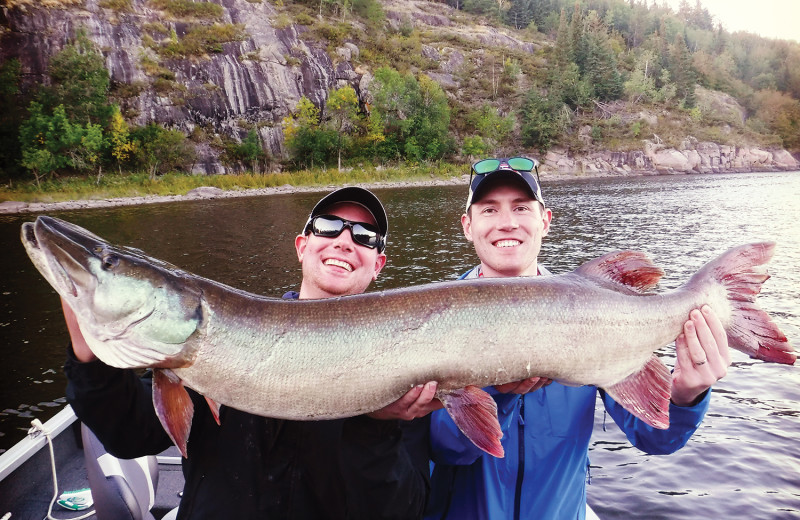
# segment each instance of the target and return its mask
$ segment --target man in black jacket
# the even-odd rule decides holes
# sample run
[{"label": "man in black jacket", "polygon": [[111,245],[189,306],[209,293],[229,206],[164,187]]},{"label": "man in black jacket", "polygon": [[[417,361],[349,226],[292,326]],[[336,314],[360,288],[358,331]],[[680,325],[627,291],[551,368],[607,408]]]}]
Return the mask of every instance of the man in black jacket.
[{"label": "man in black jacket", "polygon": [[[433,397],[437,386],[432,382],[413,389],[392,405],[368,415],[329,421],[291,421],[261,417],[222,406],[219,426],[202,396],[190,391],[195,408],[183,469],[186,483],[178,514],[178,519],[265,518],[288,519],[421,518],[429,490],[427,425],[425,421],[408,422],[441,406]],[[387,262],[384,252],[388,224],[385,210],[375,195],[363,188],[349,187],[332,192],[315,206],[302,233],[294,241],[304,274],[299,293],[286,293],[285,298],[319,298],[362,293]],[[83,339],[71,308],[63,306],[72,341],[65,368],[68,380],[67,397],[78,417],[90,427],[111,454],[125,459],[161,452],[172,444],[154,412],[150,379],[138,377],[133,371],[111,368],[95,358]]]}]

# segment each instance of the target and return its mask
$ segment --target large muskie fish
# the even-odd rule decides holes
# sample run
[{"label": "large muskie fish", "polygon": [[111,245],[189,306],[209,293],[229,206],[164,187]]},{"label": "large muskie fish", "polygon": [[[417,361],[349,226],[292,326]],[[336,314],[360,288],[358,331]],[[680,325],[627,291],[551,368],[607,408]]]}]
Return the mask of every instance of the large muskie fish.
[{"label": "large muskie fish", "polygon": [[792,364],[797,356],[783,335],[754,301],[768,275],[763,266],[772,256],[774,243],[737,246],[706,265],[683,286],[666,294],[646,294],[664,273],[639,252],[615,252],[590,261],[567,275],[446,282],[330,299],[294,301],[256,296],[192,274],[133,249],[113,246],[83,228],[44,215],[22,226],[22,241],[34,265],[73,310],[90,349],[106,364],[122,368],[154,367],[154,404],[164,426],[184,455],[193,412],[184,384],[205,396],[214,410],[219,403],[262,416],[299,420],[331,419],[369,413],[395,401],[416,384],[438,381],[438,397],[464,433],[479,447],[496,456],[503,456],[494,400],[479,388],[541,375],[570,385],[597,385],[628,410],[656,428],[667,428],[672,375],[653,352],[677,338],[691,310],[708,303],[725,326],[731,346],[760,359]]}]

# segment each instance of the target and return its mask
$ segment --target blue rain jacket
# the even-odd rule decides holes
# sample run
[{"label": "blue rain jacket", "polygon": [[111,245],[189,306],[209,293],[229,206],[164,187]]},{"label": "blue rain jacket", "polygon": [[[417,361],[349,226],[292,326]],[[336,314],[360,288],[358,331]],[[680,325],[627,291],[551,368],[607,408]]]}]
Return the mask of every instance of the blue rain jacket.
[{"label": "blue rain jacket", "polygon": [[[430,437],[433,463],[432,489],[425,518],[466,520],[479,519],[533,519],[542,520],[585,519],[586,487],[589,471],[588,451],[593,425],[598,389],[592,386],[568,387],[555,382],[527,395],[501,394],[490,388],[485,389],[493,395],[498,406],[498,416],[503,433],[504,458],[495,458],[481,451],[459,431],[445,410],[438,410],[431,415]],[[607,411],[635,447],[649,454],[670,454],[683,447],[702,422],[710,402],[710,391],[693,407],[670,406],[670,428],[664,431],[652,428],[628,412],[600,390],[600,394]]]}]

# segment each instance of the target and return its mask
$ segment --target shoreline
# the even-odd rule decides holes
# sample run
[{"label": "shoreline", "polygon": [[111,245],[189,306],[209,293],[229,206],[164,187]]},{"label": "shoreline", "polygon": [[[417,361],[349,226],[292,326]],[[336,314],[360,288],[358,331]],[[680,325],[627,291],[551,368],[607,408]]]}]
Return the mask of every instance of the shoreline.
[{"label": "shoreline", "polygon": [[[38,202],[8,201],[0,202],[0,215],[7,215],[103,208],[188,201],[231,198],[252,197],[309,192],[327,192],[343,186],[352,185],[372,189],[377,189],[428,186],[455,186],[460,185],[466,188],[469,181],[469,174],[447,179],[363,182],[339,185],[296,186],[288,184],[276,187],[246,189],[242,190],[225,190],[216,187],[204,186],[192,189],[184,195],[149,195],[113,198],[83,199],[54,202]],[[611,172],[589,172],[579,175],[555,173],[548,173],[541,176],[543,183],[550,181],[584,180],[597,178],[618,177],[634,177],[672,175],[691,175],[685,172],[644,172],[627,172],[623,174]],[[759,173],[794,170],[760,169],[749,169],[745,171],[708,172],[707,174],[740,173]],[[702,175],[694,171],[694,175]]]},{"label": "shoreline", "polygon": [[[248,189],[242,190],[225,190],[214,187],[200,187],[190,190],[186,195],[153,195],[100,199],[85,199],[54,202],[35,202],[7,201],[0,203],[0,215],[35,213],[50,211],[64,211],[139,205],[186,201],[263,196],[309,192],[327,192],[342,186],[338,185],[296,186],[287,184],[277,187]],[[357,183],[351,184],[369,189],[398,188],[418,186],[435,186],[462,185],[466,188],[469,179],[468,175],[447,179],[439,179],[419,181],[384,181]]]}]

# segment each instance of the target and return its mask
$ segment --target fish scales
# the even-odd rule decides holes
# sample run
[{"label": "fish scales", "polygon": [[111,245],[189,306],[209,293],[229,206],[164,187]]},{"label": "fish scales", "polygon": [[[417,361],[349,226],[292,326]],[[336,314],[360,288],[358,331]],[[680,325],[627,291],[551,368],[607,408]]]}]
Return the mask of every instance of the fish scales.
[{"label": "fish scales", "polygon": [[[644,364],[653,351],[673,340],[680,333],[683,321],[695,304],[689,293],[679,291],[668,296],[654,295],[633,298],[585,281],[545,278],[516,283],[505,279],[442,283],[433,288],[415,288],[314,302],[285,301],[248,297],[238,307],[248,307],[250,317],[224,323],[225,317],[210,316],[208,325],[213,341],[197,337],[205,345],[199,348],[195,365],[174,371],[192,388],[220,402],[236,402],[238,408],[257,414],[290,419],[337,418],[378,409],[398,399],[411,387],[434,379],[442,389],[457,389],[473,383],[485,386],[514,381],[537,375],[577,385],[589,380],[600,386],[613,385]],[[517,324],[532,321],[546,312],[550,319],[523,328]],[[291,399],[299,386],[304,388],[305,400]],[[240,384],[220,392],[233,377]],[[604,315],[619,316],[614,320],[597,318]],[[426,312],[405,312],[422,307]]]}]

